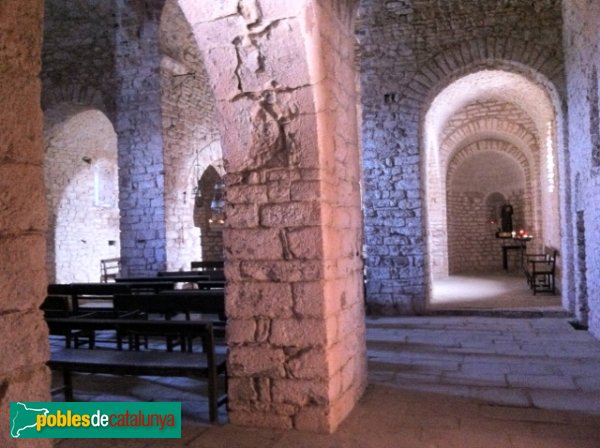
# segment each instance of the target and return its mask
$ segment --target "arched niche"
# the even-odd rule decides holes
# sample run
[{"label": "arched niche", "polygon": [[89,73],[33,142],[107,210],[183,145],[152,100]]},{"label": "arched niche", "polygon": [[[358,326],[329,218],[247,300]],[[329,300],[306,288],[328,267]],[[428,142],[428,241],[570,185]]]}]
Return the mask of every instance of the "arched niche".
[{"label": "arched niche", "polygon": [[525,225],[525,215],[528,208],[527,200],[525,196],[526,186],[525,174],[519,164],[509,156],[497,151],[479,151],[462,160],[460,164],[449,173],[447,193],[447,215],[449,275],[479,272],[491,272],[498,270],[502,244],[496,238],[497,225],[490,225],[490,209],[488,201],[492,194],[498,195],[514,207],[514,224],[517,229]]},{"label": "arched niche", "polygon": [[112,124],[101,111],[81,105],[61,104],[46,112],[44,132],[45,146],[45,161],[44,166],[47,198],[49,207],[49,219],[47,261],[49,281],[62,283],[100,281],[100,259],[113,258],[120,256],[119,231],[117,137]]},{"label": "arched niche", "polygon": [[201,259],[208,261],[219,261],[223,260],[223,226],[218,223],[211,222],[212,218],[211,206],[212,202],[215,198],[215,187],[223,184],[222,175],[222,168],[220,173],[214,165],[209,165],[204,171],[199,179],[197,186],[197,194],[194,203],[194,223],[200,230]]},{"label": "arched niche", "polygon": [[506,150],[520,161],[526,176],[525,194],[529,196],[527,202],[531,216],[527,221],[535,230],[536,245],[550,245],[561,247],[558,232],[560,226],[559,199],[557,189],[557,119],[554,101],[555,92],[548,92],[547,83],[539,82],[538,77],[525,75],[526,71],[521,67],[514,72],[506,70],[480,70],[455,78],[433,93],[424,114],[421,140],[423,147],[423,183],[426,196],[426,223],[429,260],[428,267],[431,278],[447,275],[449,265],[444,262],[448,255],[449,237],[447,201],[449,187],[446,183],[450,162],[460,149],[483,140],[496,140],[505,142]]}]

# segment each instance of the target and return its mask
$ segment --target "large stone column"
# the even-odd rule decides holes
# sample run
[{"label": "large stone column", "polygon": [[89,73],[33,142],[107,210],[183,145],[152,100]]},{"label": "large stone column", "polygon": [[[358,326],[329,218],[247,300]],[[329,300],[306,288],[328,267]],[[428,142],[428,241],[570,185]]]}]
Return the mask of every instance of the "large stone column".
[{"label": "large stone column", "polygon": [[45,294],[46,276],[44,257],[47,214],[43,181],[42,116],[40,105],[40,82],[38,76],[40,72],[43,4],[42,0],[2,0],[0,6],[0,262],[0,446],[50,447],[50,440],[29,440],[23,443],[10,439],[9,422],[9,401],[49,401],[49,373],[45,365],[48,355],[48,332],[38,307]]},{"label": "large stone column", "polygon": [[119,186],[121,218],[121,247],[123,276],[148,275],[166,269],[164,184],[164,168],[161,110],[159,34],[159,20],[164,0],[153,0],[144,2],[117,0],[117,11],[116,68],[119,81],[116,128],[118,134],[120,182]]},{"label": "large stone column", "polygon": [[356,120],[356,98],[353,56],[352,6],[346,2],[315,2],[306,0],[274,2],[228,1],[212,4],[180,1],[193,27],[215,90],[226,172],[227,222],[224,238],[226,267],[229,358],[229,394],[230,420],[234,424],[325,432],[333,431],[357,401],[366,385],[366,367],[362,281],[359,155]]}]

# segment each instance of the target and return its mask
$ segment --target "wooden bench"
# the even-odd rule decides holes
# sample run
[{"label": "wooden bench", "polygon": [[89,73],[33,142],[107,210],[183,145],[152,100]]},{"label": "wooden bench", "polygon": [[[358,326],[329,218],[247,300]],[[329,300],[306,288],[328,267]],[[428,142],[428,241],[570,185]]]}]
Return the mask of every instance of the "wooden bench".
[{"label": "wooden bench", "polygon": [[[78,315],[73,309],[70,297],[61,295],[48,295],[45,299],[40,308],[44,313],[44,318],[61,318],[74,317]],[[70,348],[73,344],[75,348],[87,344],[89,348],[93,348],[95,341],[95,336],[94,332],[86,332],[66,330],[59,333],[49,333],[55,335],[64,337],[66,347]]]},{"label": "wooden bench", "polygon": [[[74,313],[84,312],[99,311],[112,307],[112,301],[115,294],[130,294],[154,292],[158,292],[166,290],[173,290],[176,282],[170,280],[155,279],[155,282],[130,282],[108,283],[86,283],[52,284],[48,285],[47,291],[49,296],[64,296],[69,298],[71,307]],[[95,301],[100,306],[82,306],[83,301]]]},{"label": "wooden bench", "polygon": [[550,292],[555,295],[556,289],[555,281],[556,267],[556,260],[558,256],[558,251],[552,248],[546,247],[544,253],[532,254],[527,254],[524,269],[528,284],[535,295],[539,292]]},{"label": "wooden bench", "polygon": [[86,350],[71,349],[67,348],[52,352],[48,365],[51,369],[62,372],[65,401],[73,401],[73,389],[72,372],[79,372],[124,375],[175,376],[190,377],[207,379],[208,385],[209,416],[212,423],[218,420],[218,407],[226,401],[226,392],[220,397],[218,391],[218,375],[224,375],[226,381],[226,356],[215,354],[215,343],[212,323],[192,321],[169,321],[101,319],[47,318],[49,329],[56,332],[114,330],[123,334],[142,334],[178,335],[183,338],[202,338],[203,353],[186,353],[154,351]]},{"label": "wooden bench", "polygon": [[[202,319],[207,320],[207,315],[214,315],[213,324],[215,334],[219,337],[224,337],[226,321],[225,314],[225,300],[224,291],[206,290],[182,290],[178,291],[167,291],[156,294],[114,295],[114,311],[119,314],[132,313],[137,313],[146,318],[152,314],[162,315],[168,320],[180,314],[184,314],[187,320],[190,320],[191,314],[196,313],[202,314]],[[191,350],[191,341],[180,340],[182,350]],[[171,338],[167,338],[167,349],[172,350],[174,344]]]}]

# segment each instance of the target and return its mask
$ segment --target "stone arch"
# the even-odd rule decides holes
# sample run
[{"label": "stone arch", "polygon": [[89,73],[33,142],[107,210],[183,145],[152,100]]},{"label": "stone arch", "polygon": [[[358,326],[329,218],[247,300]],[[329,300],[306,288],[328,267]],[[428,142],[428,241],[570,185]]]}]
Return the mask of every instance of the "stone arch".
[{"label": "stone arch", "polygon": [[52,88],[46,88],[42,90],[42,108],[46,114],[58,110],[61,104],[67,104],[78,105],[99,110],[113,121],[106,106],[102,92],[90,85],[82,85],[75,82],[71,82],[67,85],[55,86]]},{"label": "stone arch", "polygon": [[537,44],[533,41],[524,41],[509,37],[488,37],[475,39],[452,46],[441,51],[428,59],[410,81],[408,90],[410,98],[418,105],[426,105],[431,102],[438,92],[455,80],[474,72],[489,69],[509,71],[522,75],[536,83],[543,85],[555,104],[562,105],[565,91],[565,82],[562,59],[558,56],[555,49]]},{"label": "stone arch", "polygon": [[510,146],[503,142],[493,141],[482,141],[465,148],[457,153],[450,163],[448,169],[446,195],[447,210],[448,258],[448,270],[450,275],[469,272],[487,272],[497,269],[500,244],[495,237],[498,225],[491,223],[487,200],[490,194],[501,192],[514,209],[515,228],[524,228],[531,219],[531,211],[530,198],[527,194],[527,164],[521,163],[510,150]]},{"label": "stone arch", "polygon": [[49,208],[49,221],[47,263],[50,282],[100,281],[100,259],[119,257],[119,227],[117,149],[117,138],[112,124],[102,111],[86,106],[63,103],[46,112],[44,126],[46,191]]},{"label": "stone arch", "polygon": [[[530,154],[533,171],[539,180],[535,185],[544,185],[544,180],[541,165],[547,164],[545,147],[549,144],[554,158],[561,151],[555,146],[560,135],[553,135],[550,145],[545,135],[548,123],[559,123],[562,116],[560,104],[553,100],[559,98],[551,83],[531,68],[524,68],[509,62],[502,61],[499,67],[512,67],[512,71],[498,70],[489,66],[485,70],[473,72],[457,79],[457,73],[464,73],[466,69],[455,69],[450,77],[421,98],[428,107],[422,108],[420,143],[425,149],[426,159],[434,160],[437,164],[443,156],[430,154],[429,149],[436,147],[443,148],[449,141],[458,142],[471,142],[500,133],[506,136],[511,134],[509,130],[519,131],[519,137],[513,134],[511,140],[518,144],[521,151]],[[499,92],[498,87],[492,96],[499,95],[507,101],[511,98],[521,110],[528,110],[535,128],[526,132],[519,126],[490,119],[481,121],[476,125],[464,127],[458,134],[450,135],[451,140],[439,141],[447,122],[456,110],[474,100],[479,95],[484,95],[487,84],[482,82],[483,87],[470,89],[464,100],[456,106],[441,106],[441,117],[432,126],[431,117],[431,110],[436,107],[437,96],[443,92],[452,92],[451,87],[460,85],[461,80],[466,80],[479,74],[483,76],[492,77],[496,73],[507,73],[508,78],[526,86],[534,86],[540,99],[536,101],[536,107],[525,107],[526,103],[518,95],[508,92]],[[442,207],[437,200],[434,207],[430,201],[426,218],[427,225],[439,227],[443,221],[443,217],[435,210]],[[445,272],[444,263],[439,263],[440,253],[434,251],[430,253],[428,266],[430,275],[439,275]],[[431,162],[424,162],[428,169],[422,180],[427,190],[432,191],[441,188],[443,181],[431,183],[427,179],[431,172]],[[540,214],[540,204],[545,202],[543,194],[534,196],[535,216]],[[430,233],[428,240],[429,250],[433,247],[432,241],[444,239],[437,231]],[[544,229],[543,222],[549,218],[542,216],[535,221],[540,232]],[[560,245],[559,237],[549,237],[544,236],[543,240],[549,239],[554,246]],[[558,198],[554,198],[552,209],[558,217],[559,211]],[[557,131],[561,126],[550,125]],[[540,84],[534,83],[533,79],[540,80]],[[549,225],[548,228],[556,228],[558,225]],[[527,73],[527,77],[521,76],[523,72]],[[522,142],[524,137],[529,144]],[[548,85],[553,90],[546,90]],[[447,97],[444,105],[449,103]],[[474,63],[475,68],[479,65]]]},{"label": "stone arch", "polygon": [[165,211],[167,268],[171,270],[188,270],[192,261],[202,259],[201,239],[205,236],[194,223],[194,193],[200,173],[209,164],[222,158],[215,106],[215,100],[199,49],[195,40],[192,29],[176,0],[167,0],[163,8],[160,21],[161,79],[161,103],[165,172]]},{"label": "stone arch", "polygon": [[[193,29],[215,95],[225,172],[227,221],[224,231],[227,312],[228,318],[230,421],[236,424],[331,432],[348,413],[364,389],[366,378],[362,285],[360,179],[354,62],[354,37],[351,20],[356,3],[352,1],[319,2],[311,0],[292,2],[202,2],[183,0],[178,1]],[[297,399],[311,395],[310,403]],[[322,75],[336,72],[336,78]]]},{"label": "stone arch", "polygon": [[224,173],[222,160],[220,159],[208,165],[201,173],[197,181],[197,192],[194,204],[194,225],[200,229],[200,239],[201,259],[208,261],[223,261],[223,230],[221,226],[215,226],[210,222],[211,212],[211,203],[214,196],[215,185],[220,182],[222,183]]},{"label": "stone arch", "polygon": [[447,179],[452,178],[457,168],[466,160],[473,155],[479,152],[486,151],[494,151],[506,154],[516,161],[520,166],[529,185],[531,181],[532,175],[529,162],[521,150],[507,142],[494,139],[481,139],[474,143],[466,145],[455,151],[449,159],[447,167]]}]

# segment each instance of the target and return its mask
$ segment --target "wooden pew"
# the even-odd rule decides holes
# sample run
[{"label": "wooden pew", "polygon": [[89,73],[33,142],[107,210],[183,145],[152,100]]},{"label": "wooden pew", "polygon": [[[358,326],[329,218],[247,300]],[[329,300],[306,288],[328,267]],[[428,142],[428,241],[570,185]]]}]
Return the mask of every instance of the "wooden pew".
[{"label": "wooden pew", "polygon": [[[153,282],[131,282],[109,283],[86,283],[52,284],[48,285],[47,291],[49,296],[64,296],[69,298],[74,313],[78,313],[86,311],[100,311],[112,307],[112,300],[115,294],[130,294],[156,292],[167,290],[173,290],[176,282],[169,280],[163,280],[157,279]],[[82,302],[93,300],[103,302],[96,306],[82,306]]]},{"label": "wooden pew", "polygon": [[[189,321],[192,313],[203,314],[202,319],[207,320],[206,315],[216,315],[212,321],[216,336],[225,337],[225,300],[224,291],[206,290],[179,290],[177,291],[166,291],[155,294],[140,294],[114,295],[114,309],[116,313],[132,313],[136,312],[145,317],[155,314],[163,315],[166,319],[170,319],[180,314],[184,314]],[[167,338],[167,348],[172,349],[173,343]],[[185,349],[185,342],[181,340],[183,349]],[[191,340],[186,344],[191,346]]]},{"label": "wooden pew", "polygon": [[47,322],[50,329],[56,332],[114,330],[122,334],[146,334],[177,335],[183,339],[202,338],[203,353],[183,353],[154,351],[86,350],[69,349],[67,348],[52,352],[48,365],[51,369],[61,371],[63,377],[65,401],[73,400],[73,389],[72,372],[80,372],[125,375],[180,376],[208,379],[209,413],[211,423],[218,420],[218,406],[226,402],[226,393],[220,398],[218,392],[218,376],[222,374],[226,376],[226,363],[225,356],[216,354],[212,323],[193,321],[171,321],[104,319],[48,318]]}]

